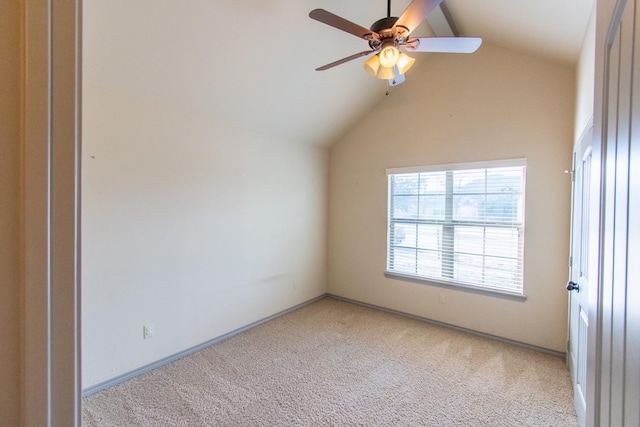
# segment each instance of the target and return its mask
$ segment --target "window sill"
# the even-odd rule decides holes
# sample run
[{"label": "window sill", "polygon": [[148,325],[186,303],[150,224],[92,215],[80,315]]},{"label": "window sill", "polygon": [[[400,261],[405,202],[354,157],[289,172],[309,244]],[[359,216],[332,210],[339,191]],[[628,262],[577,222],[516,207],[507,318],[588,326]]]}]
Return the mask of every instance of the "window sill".
[{"label": "window sill", "polygon": [[491,289],[472,286],[467,285],[422,278],[422,277],[399,273],[386,271],[384,276],[390,279],[407,281],[420,284],[452,289],[479,294],[487,296],[496,297],[523,302],[527,299],[526,295],[522,295],[508,292]]}]

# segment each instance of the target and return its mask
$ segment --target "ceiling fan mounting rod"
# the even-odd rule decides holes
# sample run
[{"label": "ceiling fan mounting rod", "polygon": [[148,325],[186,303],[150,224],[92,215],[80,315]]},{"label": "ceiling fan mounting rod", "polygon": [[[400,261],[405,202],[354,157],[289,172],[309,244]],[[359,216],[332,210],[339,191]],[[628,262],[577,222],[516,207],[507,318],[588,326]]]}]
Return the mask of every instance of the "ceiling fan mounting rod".
[{"label": "ceiling fan mounting rod", "polygon": [[[379,35],[380,40],[392,38],[396,39],[396,44],[404,44],[404,39],[402,36],[406,29],[406,28],[402,26],[394,27],[399,18],[391,16],[391,0],[387,0],[387,17],[380,19],[371,25],[370,29]],[[369,41],[370,46],[375,49],[374,45]]]}]

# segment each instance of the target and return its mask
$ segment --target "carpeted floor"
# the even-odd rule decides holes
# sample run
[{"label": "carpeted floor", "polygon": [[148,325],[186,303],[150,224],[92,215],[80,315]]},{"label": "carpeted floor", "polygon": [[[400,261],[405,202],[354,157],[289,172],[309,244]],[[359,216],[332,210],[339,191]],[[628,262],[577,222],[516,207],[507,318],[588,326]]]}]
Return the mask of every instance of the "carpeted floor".
[{"label": "carpeted floor", "polygon": [[83,426],[459,426],[577,426],[569,375],[564,359],[329,298],[324,299],[194,354],[83,399]]}]

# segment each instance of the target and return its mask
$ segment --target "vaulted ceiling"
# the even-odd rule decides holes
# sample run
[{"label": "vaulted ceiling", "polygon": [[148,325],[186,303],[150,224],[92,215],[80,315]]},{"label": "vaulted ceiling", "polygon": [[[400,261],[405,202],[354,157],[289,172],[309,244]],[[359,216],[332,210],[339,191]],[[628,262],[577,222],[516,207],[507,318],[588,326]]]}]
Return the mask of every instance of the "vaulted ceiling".
[{"label": "vaulted ceiling", "polygon": [[[168,0],[85,0],[83,49],[84,83],[105,86],[157,102],[212,116],[249,129],[303,144],[330,145],[385,96],[386,83],[366,74],[362,68],[363,59],[359,59],[319,73],[314,68],[368,48],[363,40],[310,19],[307,14],[314,8],[323,8],[365,27],[386,15],[386,1],[344,0],[187,0],[179,2]],[[445,0],[460,35],[482,37],[485,43],[520,51],[572,66],[576,64],[594,0]],[[392,4],[392,15],[399,16],[410,0],[394,0]],[[434,34],[426,22],[413,32],[413,36],[428,36]],[[421,54],[417,64],[407,75],[407,85],[413,72],[433,54]]]}]

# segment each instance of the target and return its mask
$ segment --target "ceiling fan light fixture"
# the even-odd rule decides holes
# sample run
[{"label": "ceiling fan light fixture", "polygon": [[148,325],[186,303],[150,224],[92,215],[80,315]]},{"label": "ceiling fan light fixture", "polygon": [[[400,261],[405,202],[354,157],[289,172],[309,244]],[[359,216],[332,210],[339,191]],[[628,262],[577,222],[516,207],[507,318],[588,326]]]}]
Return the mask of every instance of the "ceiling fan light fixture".
[{"label": "ceiling fan light fixture", "polygon": [[414,64],[416,59],[409,56],[404,53],[400,53],[399,58],[397,64],[399,74],[403,74],[407,72]]},{"label": "ceiling fan light fixture", "polygon": [[374,55],[366,61],[363,65],[364,68],[366,72],[375,77],[377,74],[380,68],[381,64],[380,65],[380,60],[377,54],[375,55]]},{"label": "ceiling fan light fixture", "polygon": [[395,77],[394,67],[388,67],[382,66],[377,77],[380,79],[386,80],[391,79]]},{"label": "ceiling fan light fixture", "polygon": [[[368,57],[363,66],[367,73],[380,79],[388,81],[389,86],[394,86],[405,82],[405,73],[415,64],[415,59],[406,55],[404,52],[434,52],[457,53],[472,53],[481,45],[482,39],[475,37],[415,37],[409,38],[410,33],[423,22],[434,8],[441,4],[443,0],[411,0],[404,12],[398,17],[392,17],[390,11],[391,0],[387,1],[387,17],[377,21],[369,28],[363,27],[344,18],[322,9],[314,9],[309,14],[310,18],[322,23],[351,34],[368,42],[369,49],[346,57],[317,68],[316,71],[324,71],[357,58]],[[403,51],[399,51],[400,46]]]},{"label": "ceiling fan light fixture", "polygon": [[382,48],[379,54],[380,62],[383,67],[392,67],[396,65],[398,61],[400,54],[398,50],[393,44],[393,42],[389,43],[385,43]]}]

